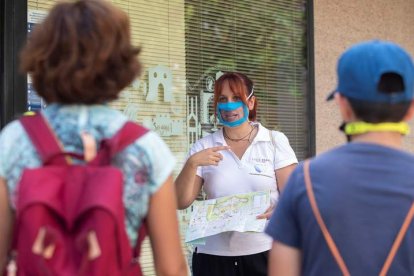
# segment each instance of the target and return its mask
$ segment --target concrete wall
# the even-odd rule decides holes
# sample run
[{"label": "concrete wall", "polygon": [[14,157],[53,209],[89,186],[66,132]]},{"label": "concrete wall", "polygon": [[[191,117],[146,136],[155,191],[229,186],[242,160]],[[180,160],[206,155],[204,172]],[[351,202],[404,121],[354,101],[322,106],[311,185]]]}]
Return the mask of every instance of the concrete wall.
[{"label": "concrete wall", "polygon": [[[325,102],[326,95],[336,86],[336,64],[338,56],[351,45],[357,42],[376,38],[394,41],[404,47],[414,56],[414,0],[350,0],[346,1],[340,0],[314,0],[315,81],[316,125],[316,151],[320,153],[340,144],[345,141],[344,135],[336,129],[341,121],[334,102]],[[413,133],[407,137],[405,147],[414,153],[414,135]],[[411,124],[412,131],[414,132],[414,124]]]}]

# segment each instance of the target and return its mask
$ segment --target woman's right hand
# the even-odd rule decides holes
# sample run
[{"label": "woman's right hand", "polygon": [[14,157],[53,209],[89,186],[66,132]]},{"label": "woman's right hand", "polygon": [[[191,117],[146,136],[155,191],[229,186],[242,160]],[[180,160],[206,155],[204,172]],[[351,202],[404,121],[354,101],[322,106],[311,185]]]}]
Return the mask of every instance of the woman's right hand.
[{"label": "woman's right hand", "polygon": [[178,209],[184,209],[191,205],[198,195],[201,189],[203,181],[201,177],[197,175],[197,168],[200,166],[208,166],[210,165],[217,166],[223,158],[222,154],[218,151],[231,149],[229,146],[218,146],[205,149],[195,153],[190,156],[175,181],[177,197]]},{"label": "woman's right hand", "polygon": [[213,147],[205,149],[193,154],[188,160],[189,164],[194,167],[203,166],[208,166],[210,165],[217,166],[219,163],[223,158],[223,156],[219,151],[223,150],[227,150],[231,148],[228,146],[215,146],[217,147]]}]

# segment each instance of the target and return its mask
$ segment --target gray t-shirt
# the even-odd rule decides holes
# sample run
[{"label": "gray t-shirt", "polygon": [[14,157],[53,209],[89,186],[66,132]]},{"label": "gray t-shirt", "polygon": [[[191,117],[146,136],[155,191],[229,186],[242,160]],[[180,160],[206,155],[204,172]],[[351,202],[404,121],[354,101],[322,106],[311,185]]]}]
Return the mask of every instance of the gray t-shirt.
[{"label": "gray t-shirt", "polygon": [[[317,157],[310,162],[310,174],[317,203],[325,223],[337,246],[339,251],[352,275],[378,275],[385,261],[394,240],[403,222],[414,199],[414,156],[399,150],[374,144],[364,143],[350,143]],[[303,165],[300,164],[289,179],[275,212],[272,217],[266,231],[273,239],[302,251],[302,275],[341,275],[339,268],[330,252],[312,211],[306,192],[303,174]],[[389,275],[414,275],[414,229],[412,223],[398,251],[389,271]]]}]

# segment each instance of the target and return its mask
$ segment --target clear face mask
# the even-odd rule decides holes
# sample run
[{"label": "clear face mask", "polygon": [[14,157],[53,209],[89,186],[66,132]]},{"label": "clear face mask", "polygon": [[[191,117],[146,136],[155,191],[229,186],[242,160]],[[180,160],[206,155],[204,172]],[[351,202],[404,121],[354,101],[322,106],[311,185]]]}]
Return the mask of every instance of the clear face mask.
[{"label": "clear face mask", "polygon": [[[217,103],[217,115],[220,123],[228,127],[236,127],[242,124],[248,120],[249,111],[247,106],[244,102],[240,101],[235,102]],[[223,119],[221,113],[223,111],[227,112],[231,112],[236,110],[241,107],[243,108],[243,117],[236,121],[234,121],[230,122]],[[253,86],[251,93],[248,95],[247,100],[249,100],[253,94],[254,90]]]}]

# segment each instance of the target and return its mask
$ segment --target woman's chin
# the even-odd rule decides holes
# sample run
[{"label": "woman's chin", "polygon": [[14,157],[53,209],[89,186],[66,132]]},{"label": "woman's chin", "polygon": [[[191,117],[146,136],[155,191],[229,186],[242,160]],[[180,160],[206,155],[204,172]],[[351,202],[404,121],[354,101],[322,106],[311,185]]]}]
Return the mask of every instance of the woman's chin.
[{"label": "woman's chin", "polygon": [[228,117],[223,117],[223,119],[227,122],[232,123],[230,122],[234,122],[240,119],[238,116],[230,116]]}]

